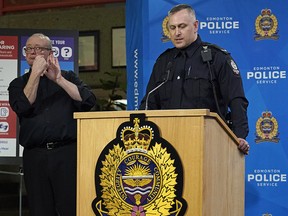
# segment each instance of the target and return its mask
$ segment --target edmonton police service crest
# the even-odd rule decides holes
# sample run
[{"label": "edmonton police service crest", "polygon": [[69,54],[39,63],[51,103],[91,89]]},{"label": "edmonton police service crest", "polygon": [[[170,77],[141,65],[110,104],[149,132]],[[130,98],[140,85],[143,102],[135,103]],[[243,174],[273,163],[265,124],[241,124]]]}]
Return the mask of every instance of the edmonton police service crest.
[{"label": "edmonton police service crest", "polygon": [[272,14],[272,13],[271,9],[262,9],[261,11],[261,15],[258,16],[255,21],[255,27],[256,33],[254,37],[255,40],[272,39],[276,40],[279,38],[278,31],[278,22],[276,16]]},{"label": "edmonton police service crest", "polygon": [[264,111],[266,112],[262,112],[262,117],[258,118],[258,119],[256,123],[256,136],[255,141],[256,143],[265,142],[272,142],[277,143],[279,142],[278,124],[277,120],[274,118],[271,111]]},{"label": "edmonton police service crest", "polygon": [[145,121],[145,114],[130,114],[130,121],[122,123],[117,130],[116,138],[106,145],[101,153],[96,164],[95,175],[96,198],[93,200],[92,207],[95,215],[139,216],[158,215],[165,216],[184,215],[187,205],[185,201],[182,197],[183,183],[183,168],[179,157],[172,145],[160,137],[157,125],[149,121]]},{"label": "edmonton police service crest", "polygon": [[162,36],[161,40],[162,42],[166,42],[170,41],[170,37],[168,27],[168,19],[169,19],[167,15],[163,20],[162,23]]}]

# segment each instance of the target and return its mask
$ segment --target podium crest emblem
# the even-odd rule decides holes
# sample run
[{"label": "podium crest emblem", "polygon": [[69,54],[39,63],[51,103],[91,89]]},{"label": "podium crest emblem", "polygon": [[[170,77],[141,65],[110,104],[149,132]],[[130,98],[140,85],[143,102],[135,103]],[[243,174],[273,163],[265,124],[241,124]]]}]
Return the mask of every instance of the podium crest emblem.
[{"label": "podium crest emblem", "polygon": [[258,16],[255,21],[255,27],[256,33],[254,37],[255,40],[272,39],[276,40],[279,38],[278,31],[278,22],[276,16],[272,14],[272,13],[271,9],[262,9],[261,11],[261,15]]},{"label": "podium crest emblem", "polygon": [[96,197],[92,203],[92,207],[95,215],[136,216],[160,215],[165,216],[172,215],[184,215],[187,205],[185,201],[182,197],[183,179],[183,168],[179,157],[175,149],[164,139],[160,137],[159,129],[153,122],[145,121],[145,114],[130,114],[130,121],[122,123],[117,129],[116,138],[106,145],[99,157],[96,165],[95,174]]},{"label": "podium crest emblem", "polygon": [[256,136],[255,141],[256,143],[265,142],[273,142],[277,143],[279,142],[278,124],[277,120],[272,116],[272,112],[270,111],[264,111],[266,112],[262,112],[262,116],[257,120],[256,125]]}]

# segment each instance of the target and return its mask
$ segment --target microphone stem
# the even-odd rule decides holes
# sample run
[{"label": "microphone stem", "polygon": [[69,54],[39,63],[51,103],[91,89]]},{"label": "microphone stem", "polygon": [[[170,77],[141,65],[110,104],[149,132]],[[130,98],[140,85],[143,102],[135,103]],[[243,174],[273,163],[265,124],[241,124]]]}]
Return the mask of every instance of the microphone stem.
[{"label": "microphone stem", "polygon": [[148,110],[148,100],[151,93],[152,93],[159,88],[168,81],[170,73],[170,70],[172,66],[172,64],[170,61],[167,66],[167,76],[165,80],[159,85],[157,86],[148,93],[145,101],[145,110]]},{"label": "microphone stem", "polygon": [[148,100],[151,93],[152,93],[159,88],[165,83],[166,83],[167,80],[166,80],[163,82],[151,91],[148,93],[146,98],[145,105],[145,110],[148,110]]}]

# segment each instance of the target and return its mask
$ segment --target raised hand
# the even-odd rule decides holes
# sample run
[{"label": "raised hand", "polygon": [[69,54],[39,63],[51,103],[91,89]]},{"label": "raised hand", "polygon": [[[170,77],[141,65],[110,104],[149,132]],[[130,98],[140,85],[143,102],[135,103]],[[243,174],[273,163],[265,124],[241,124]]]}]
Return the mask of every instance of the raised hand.
[{"label": "raised hand", "polygon": [[41,55],[37,55],[34,60],[32,67],[32,72],[31,70],[32,75],[36,76],[34,77],[39,77],[44,75],[46,70],[47,70],[48,66],[48,64],[44,57],[44,56]]},{"label": "raised hand", "polygon": [[53,54],[50,54],[47,59],[47,61],[48,67],[46,72],[45,73],[46,76],[51,80],[55,82],[59,81],[58,80],[62,78],[60,66],[57,58],[54,57]]}]

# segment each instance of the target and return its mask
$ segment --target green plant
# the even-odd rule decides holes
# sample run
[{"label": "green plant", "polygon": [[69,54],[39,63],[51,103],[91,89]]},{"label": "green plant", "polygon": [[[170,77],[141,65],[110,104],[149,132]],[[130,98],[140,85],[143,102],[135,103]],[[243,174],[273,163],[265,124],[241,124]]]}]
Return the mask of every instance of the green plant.
[{"label": "green plant", "polygon": [[[108,75],[111,78],[107,80],[101,79],[100,80],[101,86],[99,87],[105,90],[111,91],[109,94],[109,98],[99,99],[98,100],[98,106],[99,110],[103,111],[122,110],[126,110],[126,105],[120,104],[114,102],[120,99],[123,99],[122,95],[127,93],[126,92],[126,84],[122,83],[119,82],[119,77],[123,75],[123,72],[115,71],[111,72],[105,72],[104,74]],[[123,94],[120,94],[118,93],[122,93]]]}]

